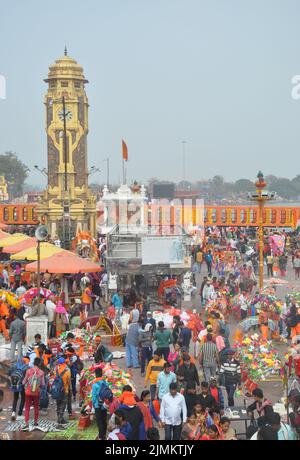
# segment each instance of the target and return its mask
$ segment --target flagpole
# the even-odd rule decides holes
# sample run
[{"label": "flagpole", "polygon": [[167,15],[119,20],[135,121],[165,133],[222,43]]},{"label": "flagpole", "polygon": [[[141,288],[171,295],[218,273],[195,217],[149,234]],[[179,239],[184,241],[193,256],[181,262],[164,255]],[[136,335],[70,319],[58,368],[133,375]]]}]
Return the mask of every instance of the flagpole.
[{"label": "flagpole", "polygon": [[125,185],[125,162],[123,158],[123,185]]}]

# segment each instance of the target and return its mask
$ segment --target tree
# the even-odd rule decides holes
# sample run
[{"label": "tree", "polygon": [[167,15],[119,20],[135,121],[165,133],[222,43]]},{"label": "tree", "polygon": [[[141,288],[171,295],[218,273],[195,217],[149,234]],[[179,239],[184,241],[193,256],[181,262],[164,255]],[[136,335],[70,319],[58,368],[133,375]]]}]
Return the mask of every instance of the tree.
[{"label": "tree", "polygon": [[291,183],[295,191],[295,196],[297,199],[300,195],[300,175],[298,175],[290,181],[292,182]]},{"label": "tree", "polygon": [[29,168],[18,158],[16,153],[10,151],[0,155],[0,175],[4,175],[6,180],[8,183],[9,194],[11,198],[22,196],[25,181],[28,176]]},{"label": "tree", "polygon": [[240,193],[249,192],[255,190],[255,186],[253,182],[252,182],[248,179],[240,179],[235,182],[234,187],[236,193]]}]

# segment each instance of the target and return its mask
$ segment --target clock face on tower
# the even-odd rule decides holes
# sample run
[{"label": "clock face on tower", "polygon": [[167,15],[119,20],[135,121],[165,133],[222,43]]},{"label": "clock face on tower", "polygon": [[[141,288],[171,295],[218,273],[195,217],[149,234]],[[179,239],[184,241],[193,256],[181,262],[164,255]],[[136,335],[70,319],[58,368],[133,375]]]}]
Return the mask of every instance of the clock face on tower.
[{"label": "clock face on tower", "polygon": [[[65,112],[66,120],[71,120],[73,116],[72,112],[71,111],[71,110],[66,109]],[[65,120],[64,119],[64,112],[62,109],[58,112],[58,116],[61,121]]]}]

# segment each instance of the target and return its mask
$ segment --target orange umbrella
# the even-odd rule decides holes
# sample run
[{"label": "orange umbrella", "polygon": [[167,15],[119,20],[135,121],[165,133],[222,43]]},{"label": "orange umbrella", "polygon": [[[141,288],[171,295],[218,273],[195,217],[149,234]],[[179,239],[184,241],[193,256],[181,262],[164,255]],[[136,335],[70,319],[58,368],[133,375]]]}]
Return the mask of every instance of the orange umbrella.
[{"label": "orange umbrella", "polygon": [[[50,273],[59,274],[71,274],[84,273],[99,272],[103,270],[99,265],[79,257],[70,252],[62,252],[40,261],[40,271],[44,273],[46,271]],[[25,270],[31,272],[37,272],[37,261],[26,265]]]},{"label": "orange umbrella", "polygon": [[36,239],[34,238],[30,238],[25,240],[24,240],[6,247],[4,248],[3,249],[2,253],[14,254],[30,248],[32,247],[36,247],[37,245]]},{"label": "orange umbrella", "polygon": [[9,226],[7,224],[0,222],[0,229],[8,229]]}]

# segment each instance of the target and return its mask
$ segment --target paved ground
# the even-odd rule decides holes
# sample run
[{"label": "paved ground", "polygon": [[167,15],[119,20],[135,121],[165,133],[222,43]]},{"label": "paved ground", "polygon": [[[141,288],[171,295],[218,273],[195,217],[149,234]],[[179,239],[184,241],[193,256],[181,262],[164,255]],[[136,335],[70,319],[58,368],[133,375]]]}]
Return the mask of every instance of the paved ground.
[{"label": "paved ground", "polygon": [[[0,438],[3,439],[7,438],[12,439],[40,439],[44,437],[44,433],[38,431],[34,431],[29,433],[15,432],[7,432],[7,427],[10,421],[11,409],[11,393],[5,389],[5,396],[2,404],[3,410],[0,414]],[[288,272],[286,278],[290,284],[277,288],[277,294],[282,300],[286,294],[292,290],[300,291],[300,281],[294,279],[294,272],[291,266],[291,262],[289,262]],[[283,389],[281,383],[264,382],[260,385],[267,397],[276,403],[283,395]],[[9,346],[5,345],[4,340],[0,337],[0,383],[4,384],[7,381],[6,374],[7,369],[5,365],[5,359],[7,359]],[[135,384],[138,395],[144,388],[144,378],[141,377],[139,369],[132,369],[132,379]],[[199,312],[200,304],[198,294],[192,301],[184,304],[182,308],[196,308]],[[56,420],[55,405],[51,404],[48,412],[48,416],[40,415],[43,419],[48,418],[51,420]],[[201,274],[197,275],[197,285],[200,286],[203,277],[207,274],[205,268]],[[119,359],[115,361],[117,365],[123,369],[126,369],[125,359]],[[231,332],[234,333],[236,326],[235,322],[231,319],[230,326]],[[286,350],[286,345],[279,345],[280,353],[283,355]],[[236,405],[243,405],[244,401],[241,397],[236,401]],[[239,431],[241,428],[241,424],[234,423],[234,425]],[[74,409],[77,416],[79,416],[78,404]],[[110,348],[113,350],[121,350],[118,347]]]}]

